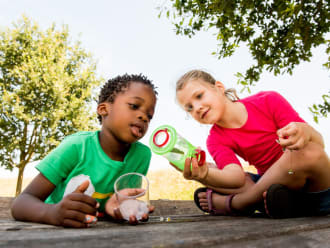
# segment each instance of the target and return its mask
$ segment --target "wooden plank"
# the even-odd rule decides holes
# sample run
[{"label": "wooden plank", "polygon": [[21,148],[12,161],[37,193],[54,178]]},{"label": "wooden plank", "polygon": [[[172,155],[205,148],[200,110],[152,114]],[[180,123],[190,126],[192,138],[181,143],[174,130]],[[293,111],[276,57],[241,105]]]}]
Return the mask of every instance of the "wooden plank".
[{"label": "wooden plank", "polygon": [[[203,214],[203,212],[196,207],[193,201],[181,200],[166,200],[162,199],[160,200],[151,200],[151,204],[155,206],[155,210],[153,214],[152,213],[153,216],[174,215],[186,215],[199,214]],[[4,219],[11,218],[10,207],[11,202],[15,198],[9,197],[0,197],[0,219]]]},{"label": "wooden plank", "polygon": [[[77,229],[57,227],[35,223],[19,222],[9,218],[0,219],[0,247],[28,248],[33,247],[63,247],[68,246],[72,248],[77,247],[81,248],[90,247],[205,247],[265,247],[323,247],[330,247],[330,216],[302,218],[275,220],[259,216],[249,217],[212,216],[198,213],[192,201],[175,201],[161,200],[153,203],[158,204],[159,212],[155,212],[146,223],[141,223],[135,226],[124,223],[117,223],[105,221],[100,221],[91,228],[83,229]],[[6,203],[11,202],[6,199]],[[186,209],[182,211],[181,207]]]},{"label": "wooden plank", "polygon": [[[13,228],[6,230],[0,230],[1,244],[7,247],[60,247],[68,245],[71,247],[108,247],[110,243],[112,247],[215,247],[219,245],[227,247],[259,247],[276,247],[269,244],[284,245],[291,247],[329,247],[330,229],[330,217],[324,217],[302,218],[279,220],[260,218],[242,217],[212,216],[201,215],[197,216],[172,216],[170,221],[158,221],[156,216],[151,218],[150,222],[132,226],[124,223],[100,222],[91,228],[85,229],[72,229],[56,227],[30,223],[10,222],[14,225],[19,225],[23,229]],[[315,239],[317,233],[319,234],[318,239]],[[304,241],[304,245],[299,241],[300,240]],[[1,226],[6,223],[2,222]]]}]

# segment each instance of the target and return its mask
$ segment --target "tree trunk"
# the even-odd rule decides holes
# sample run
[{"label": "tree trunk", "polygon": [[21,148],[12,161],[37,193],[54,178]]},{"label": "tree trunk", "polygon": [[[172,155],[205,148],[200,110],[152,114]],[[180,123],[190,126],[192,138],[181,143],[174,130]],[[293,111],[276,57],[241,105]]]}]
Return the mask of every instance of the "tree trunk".
[{"label": "tree trunk", "polygon": [[15,195],[16,197],[21,193],[22,187],[23,178],[23,174],[25,167],[25,165],[23,165],[19,167],[19,171],[17,180],[16,191]]}]

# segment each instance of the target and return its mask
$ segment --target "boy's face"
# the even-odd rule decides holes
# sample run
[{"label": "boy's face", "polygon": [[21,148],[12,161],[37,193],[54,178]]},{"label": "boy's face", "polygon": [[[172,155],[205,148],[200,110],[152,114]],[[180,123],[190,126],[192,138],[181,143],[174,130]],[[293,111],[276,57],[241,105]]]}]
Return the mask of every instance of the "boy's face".
[{"label": "boy's face", "polygon": [[102,129],[107,132],[119,142],[132,143],[142,138],[145,134],[148,128],[150,121],[153,118],[156,101],[156,97],[153,91],[149,86],[139,82],[131,82],[126,90],[116,95],[115,99],[113,103],[105,102],[98,105],[98,112],[102,117]]}]

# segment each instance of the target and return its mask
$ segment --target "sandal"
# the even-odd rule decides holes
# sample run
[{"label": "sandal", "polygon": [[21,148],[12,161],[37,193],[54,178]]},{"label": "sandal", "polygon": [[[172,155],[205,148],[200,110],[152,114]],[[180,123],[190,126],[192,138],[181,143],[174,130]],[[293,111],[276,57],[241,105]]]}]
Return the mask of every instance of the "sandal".
[{"label": "sandal", "polygon": [[312,214],[311,206],[310,205],[311,201],[308,199],[307,194],[302,191],[295,190],[291,190],[285,186],[280,184],[272,184],[268,189],[266,195],[266,206],[268,211],[268,215],[273,218],[292,218],[297,217],[308,216]]},{"label": "sandal", "polygon": [[[204,212],[210,213],[212,215],[232,215],[230,216],[236,215],[231,207],[231,203],[233,198],[235,195],[236,194],[227,195],[226,198],[226,205],[225,209],[215,209],[212,204],[212,194],[214,193],[213,190],[205,187],[201,188],[198,188],[194,193],[194,201],[198,208]],[[208,211],[203,209],[201,206],[200,206],[198,194],[201,192],[206,192],[206,197],[208,204]],[[218,194],[220,193],[215,193]]]}]

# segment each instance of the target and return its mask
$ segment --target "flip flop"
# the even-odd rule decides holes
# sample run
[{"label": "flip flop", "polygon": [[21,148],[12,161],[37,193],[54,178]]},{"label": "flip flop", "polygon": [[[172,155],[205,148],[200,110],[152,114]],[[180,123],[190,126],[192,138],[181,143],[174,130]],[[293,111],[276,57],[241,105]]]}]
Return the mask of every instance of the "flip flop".
[{"label": "flip flop", "polygon": [[[218,194],[220,193],[213,192],[213,190],[209,188],[203,187],[202,188],[198,188],[194,193],[194,201],[198,208],[204,212],[208,213],[212,215],[236,215],[232,209],[231,207],[231,203],[233,198],[235,194],[227,195],[226,198],[226,205],[225,209],[215,209],[212,204],[212,194],[214,193]],[[206,197],[208,204],[208,211],[203,209],[201,206],[200,206],[198,194],[201,192],[206,192]]]},{"label": "flip flop", "polygon": [[306,192],[296,190],[292,190],[283,185],[279,184],[272,184],[268,189],[266,195],[266,204],[269,216],[273,218],[292,218],[306,216],[310,216],[312,213],[311,206],[311,202],[308,198]]}]

